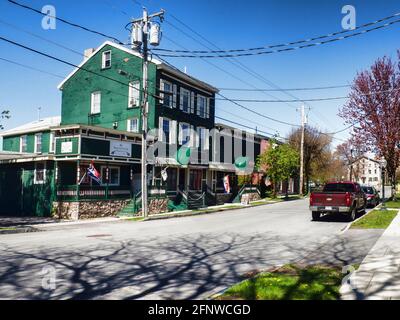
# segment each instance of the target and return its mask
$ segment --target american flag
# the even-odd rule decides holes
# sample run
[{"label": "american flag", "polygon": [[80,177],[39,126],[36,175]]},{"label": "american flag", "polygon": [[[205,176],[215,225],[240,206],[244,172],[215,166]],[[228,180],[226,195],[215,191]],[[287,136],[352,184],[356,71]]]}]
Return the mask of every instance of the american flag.
[{"label": "american flag", "polygon": [[92,161],[87,169],[87,175],[93,180],[99,184],[101,183],[101,179],[100,181],[101,176],[99,172],[98,172],[94,166],[93,162]]}]

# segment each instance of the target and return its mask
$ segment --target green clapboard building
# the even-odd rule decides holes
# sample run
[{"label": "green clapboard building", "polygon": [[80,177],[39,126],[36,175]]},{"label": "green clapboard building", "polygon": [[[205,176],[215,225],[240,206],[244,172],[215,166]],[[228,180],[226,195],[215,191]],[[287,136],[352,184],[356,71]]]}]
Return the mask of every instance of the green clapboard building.
[{"label": "green clapboard building", "polygon": [[[120,215],[131,215],[140,213],[141,193],[141,108],[143,99],[142,60],[140,53],[111,42],[105,42],[97,49],[85,50],[85,60],[58,86],[62,93],[61,117],[41,119],[2,133],[3,139],[3,150],[0,155],[0,214],[5,215],[51,216],[72,219]],[[250,144],[244,132],[234,134],[235,128],[215,123],[215,94],[219,91],[212,86],[194,78],[161,61],[152,58],[148,70],[148,106],[149,150],[148,167],[149,205],[150,213],[154,213],[191,208],[239,200],[242,194],[248,192],[257,196],[259,191],[254,185],[259,181],[260,173],[250,172],[250,179],[246,185],[240,184],[236,169],[253,161],[258,154],[268,147],[268,139],[260,135],[254,135]],[[98,183],[89,177],[88,169],[92,164],[99,174]],[[230,189],[224,187],[223,180],[229,175]],[[235,152],[229,150],[238,145]],[[252,160],[247,158],[250,152]]]}]

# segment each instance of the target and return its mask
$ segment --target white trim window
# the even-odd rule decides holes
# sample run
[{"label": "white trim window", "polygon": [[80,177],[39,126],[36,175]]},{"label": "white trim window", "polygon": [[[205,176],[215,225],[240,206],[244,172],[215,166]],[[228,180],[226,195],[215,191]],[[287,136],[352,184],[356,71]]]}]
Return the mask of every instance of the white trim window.
[{"label": "white trim window", "polygon": [[169,144],[176,144],[176,137],[177,121],[173,120],[167,118],[161,117],[159,119],[159,141],[168,143]]},{"label": "white trim window", "polygon": [[198,139],[196,143],[196,147],[200,147],[201,150],[208,150],[209,148],[209,130],[203,127],[199,127],[197,128],[198,134]]},{"label": "white trim window", "polygon": [[50,132],[49,139],[49,153],[54,153],[55,151],[55,134],[54,132]]},{"label": "white trim window", "polygon": [[173,108],[176,106],[176,95],[175,97],[176,91],[176,87],[175,85],[175,89],[172,83],[162,79],[160,81],[160,90],[162,91],[160,95],[162,97],[161,102],[162,105],[166,107]]},{"label": "white trim window", "polygon": [[36,134],[35,135],[35,140],[34,149],[34,153],[42,153],[42,133],[38,133]]},{"label": "white trim window", "polygon": [[109,50],[102,53],[102,69],[104,69],[111,68],[111,50]]},{"label": "white trim window", "polygon": [[129,96],[128,100],[129,100],[128,104],[128,108],[139,107],[140,105],[140,81],[129,82]]},{"label": "white trim window", "polygon": [[28,136],[24,135],[20,137],[20,152],[23,153],[27,152],[27,137]]},{"label": "white trim window", "polygon": [[197,95],[197,115],[203,118],[208,118],[209,116],[207,113],[207,98],[201,95]]},{"label": "white trim window", "polygon": [[179,144],[182,145],[186,144],[189,142],[190,142],[191,135],[190,134],[190,130],[191,126],[187,123],[179,123],[179,138],[178,136]]},{"label": "white trim window", "polygon": [[130,132],[138,133],[139,131],[139,123],[138,118],[127,119],[127,131]]},{"label": "white trim window", "polygon": [[192,112],[191,111],[191,98],[190,91],[186,89],[182,88],[180,90],[180,108],[183,112],[188,113]]},{"label": "white trim window", "polygon": [[106,166],[102,166],[101,169],[101,184],[103,185],[107,185],[107,182],[109,186],[119,186],[120,184],[120,168],[118,167],[111,167],[113,166],[108,167],[108,171]]},{"label": "white trim window", "polygon": [[46,166],[45,162],[35,162],[34,177],[34,184],[44,184],[46,179]]},{"label": "white trim window", "polygon": [[101,93],[100,91],[96,91],[91,93],[91,114],[99,114],[101,111]]}]

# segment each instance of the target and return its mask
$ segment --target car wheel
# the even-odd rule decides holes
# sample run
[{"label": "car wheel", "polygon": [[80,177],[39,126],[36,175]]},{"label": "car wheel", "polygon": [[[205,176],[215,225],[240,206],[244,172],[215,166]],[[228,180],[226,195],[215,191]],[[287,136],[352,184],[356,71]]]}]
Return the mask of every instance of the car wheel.
[{"label": "car wheel", "polygon": [[313,211],[312,214],[312,220],[315,221],[316,221],[320,220],[321,214],[321,213],[317,211]]},{"label": "car wheel", "polygon": [[349,215],[348,214],[348,219],[350,222],[355,220],[356,218],[356,216],[357,210],[355,206],[351,211]]}]

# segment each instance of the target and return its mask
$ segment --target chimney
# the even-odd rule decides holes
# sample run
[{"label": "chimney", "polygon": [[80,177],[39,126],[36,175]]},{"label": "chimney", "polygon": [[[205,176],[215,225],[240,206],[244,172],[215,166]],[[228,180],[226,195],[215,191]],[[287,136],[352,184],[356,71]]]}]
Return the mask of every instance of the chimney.
[{"label": "chimney", "polygon": [[97,49],[91,48],[87,49],[85,49],[84,52],[84,61],[88,60],[93,54],[96,50]]}]

